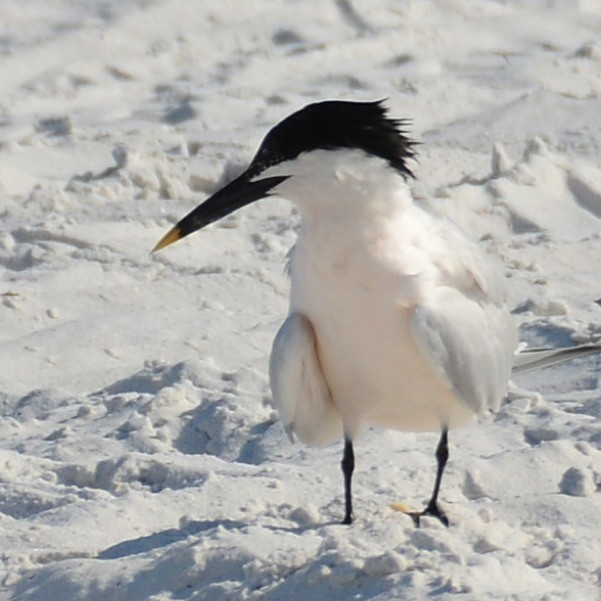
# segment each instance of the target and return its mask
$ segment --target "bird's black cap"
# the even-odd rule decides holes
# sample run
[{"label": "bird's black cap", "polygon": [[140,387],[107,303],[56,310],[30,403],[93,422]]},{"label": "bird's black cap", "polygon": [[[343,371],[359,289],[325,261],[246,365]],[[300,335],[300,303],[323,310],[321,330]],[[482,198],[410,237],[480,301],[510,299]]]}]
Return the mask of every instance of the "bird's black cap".
[{"label": "bird's black cap", "polygon": [[347,148],[355,148],[384,159],[394,168],[406,177],[412,177],[413,173],[406,162],[415,156],[413,148],[417,144],[407,136],[402,127],[408,122],[389,118],[383,100],[368,102],[356,102],[336,100],[330,100],[311,104],[289,116],[268,132],[247,171],[252,178],[269,167],[284,161],[293,159],[305,152],[318,149],[333,150]]}]

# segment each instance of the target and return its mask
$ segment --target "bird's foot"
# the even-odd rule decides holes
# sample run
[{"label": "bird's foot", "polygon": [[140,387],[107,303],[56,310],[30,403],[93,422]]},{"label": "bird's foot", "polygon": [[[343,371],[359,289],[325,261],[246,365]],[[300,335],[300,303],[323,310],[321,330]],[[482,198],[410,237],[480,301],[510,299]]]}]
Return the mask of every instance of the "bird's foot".
[{"label": "bird's foot", "polygon": [[416,527],[420,527],[420,521],[422,516],[429,516],[437,518],[445,527],[449,527],[449,521],[446,515],[439,507],[436,501],[430,501],[423,511],[415,512],[407,512],[412,519]]},{"label": "bird's foot", "polygon": [[389,506],[394,510],[401,512],[411,517],[416,527],[420,527],[422,516],[429,516],[437,518],[445,527],[449,527],[449,521],[445,513],[441,510],[436,502],[431,502],[421,511],[411,511],[407,505],[400,503],[394,503]]}]

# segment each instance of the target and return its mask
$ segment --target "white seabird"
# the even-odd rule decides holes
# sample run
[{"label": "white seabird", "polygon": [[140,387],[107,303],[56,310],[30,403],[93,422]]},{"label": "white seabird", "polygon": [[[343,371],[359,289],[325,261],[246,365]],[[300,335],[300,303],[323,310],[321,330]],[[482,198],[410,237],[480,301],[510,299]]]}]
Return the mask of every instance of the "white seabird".
[{"label": "white seabird", "polygon": [[[343,436],[345,442],[342,464],[345,487],[345,525],[353,520],[351,485],[354,463],[353,441],[366,424],[407,431],[437,431],[442,434],[436,451],[437,471],[432,498],[422,511],[410,513],[417,525],[422,515],[434,516],[447,526],[448,520],[438,504],[438,493],[448,456],[448,430],[466,424],[485,412],[497,410],[507,390],[518,339],[505,296],[505,279],[495,260],[467,238],[455,225],[412,197],[408,183],[415,144],[404,132],[405,121],[390,119],[382,102],[325,101],[307,106],[283,120],[269,132],[246,170],[187,215],[160,240],[154,250],[158,250],[252,202],[275,194],[295,203],[303,219],[290,260],[291,291],[290,312],[274,341],[269,368],[273,400],[288,434],[309,444],[323,445]],[[556,362],[591,349],[519,354],[519,372]]]}]

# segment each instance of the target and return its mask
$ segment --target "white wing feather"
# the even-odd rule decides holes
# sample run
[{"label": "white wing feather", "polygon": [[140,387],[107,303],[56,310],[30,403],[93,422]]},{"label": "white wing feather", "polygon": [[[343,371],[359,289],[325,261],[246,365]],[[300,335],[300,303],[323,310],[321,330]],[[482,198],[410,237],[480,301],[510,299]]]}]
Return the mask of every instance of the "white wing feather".
[{"label": "white wing feather", "polygon": [[290,437],[295,434],[305,443],[313,445],[323,445],[341,437],[343,430],[340,414],[333,402],[319,362],[315,333],[310,321],[301,313],[292,313],[287,318],[277,334],[273,344],[269,367],[270,381],[274,402],[284,426]]},{"label": "white wing feather", "polygon": [[487,257],[462,240],[455,247],[456,253],[451,264],[448,255],[438,263],[439,282],[428,292],[427,299],[417,304],[414,310],[412,325],[414,338],[438,375],[449,387],[455,397],[477,414],[489,410],[497,410],[506,392],[512,364],[513,354],[517,346],[517,333],[505,301],[502,284],[503,277]]},{"label": "white wing feather", "polygon": [[532,371],[542,369],[574,359],[601,353],[601,344],[596,344],[585,344],[578,346],[562,348],[547,348],[535,349],[521,348],[514,356],[512,375],[518,375]]},{"label": "white wing feather", "polygon": [[495,316],[488,307],[486,311],[476,303],[469,302],[453,289],[441,289],[426,302],[416,306],[412,324],[415,339],[437,374],[451,389],[455,397],[469,407],[475,414],[481,414],[488,409],[497,410],[506,392],[510,374],[513,338],[511,324],[504,324],[503,314],[500,309]]}]

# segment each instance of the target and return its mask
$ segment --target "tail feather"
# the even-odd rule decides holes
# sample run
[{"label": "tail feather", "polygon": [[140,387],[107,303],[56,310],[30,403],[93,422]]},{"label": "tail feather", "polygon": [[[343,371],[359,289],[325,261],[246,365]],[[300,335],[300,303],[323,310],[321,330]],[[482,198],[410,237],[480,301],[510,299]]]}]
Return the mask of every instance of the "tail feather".
[{"label": "tail feather", "polygon": [[512,371],[513,376],[548,367],[574,359],[594,354],[601,353],[601,343],[597,343],[563,348],[554,349],[550,348],[532,349],[526,349],[517,352],[514,356]]}]

